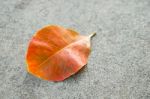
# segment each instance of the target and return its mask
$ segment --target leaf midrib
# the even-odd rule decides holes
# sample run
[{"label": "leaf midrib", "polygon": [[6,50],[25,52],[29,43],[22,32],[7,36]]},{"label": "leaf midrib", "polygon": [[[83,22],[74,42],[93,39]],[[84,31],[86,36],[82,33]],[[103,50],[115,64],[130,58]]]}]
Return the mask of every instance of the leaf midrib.
[{"label": "leaf midrib", "polygon": [[61,51],[66,48],[74,44],[74,43],[81,42],[79,41],[84,40],[88,38],[84,36],[86,38],[84,38],[77,40],[76,40],[69,44],[57,51],[46,59],[40,64],[37,66],[39,66],[45,63],[48,59]]}]

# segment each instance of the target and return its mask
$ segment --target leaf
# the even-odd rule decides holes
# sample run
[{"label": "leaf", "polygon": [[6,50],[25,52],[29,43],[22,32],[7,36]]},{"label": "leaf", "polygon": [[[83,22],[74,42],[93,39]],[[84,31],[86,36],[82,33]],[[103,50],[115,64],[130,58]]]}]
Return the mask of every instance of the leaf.
[{"label": "leaf", "polygon": [[87,60],[90,52],[90,38],[96,33],[89,35],[91,36],[82,36],[80,35],[76,32],[72,30],[63,28],[64,27],[50,25],[43,28],[36,33],[31,40],[27,51],[26,59],[28,72],[36,76],[45,80],[54,81],[61,81],[65,79],[79,71],[83,66],[87,64]]}]

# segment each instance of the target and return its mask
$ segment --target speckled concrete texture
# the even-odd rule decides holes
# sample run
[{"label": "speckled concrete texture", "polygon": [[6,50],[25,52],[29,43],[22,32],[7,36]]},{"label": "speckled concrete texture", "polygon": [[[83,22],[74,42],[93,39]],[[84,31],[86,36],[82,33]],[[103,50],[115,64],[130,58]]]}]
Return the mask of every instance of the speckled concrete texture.
[{"label": "speckled concrete texture", "polygon": [[[150,0],[0,0],[0,99],[150,99]],[[50,82],[39,79],[27,73],[26,69],[25,56],[26,50],[30,39],[35,32],[42,27],[49,24],[55,24],[63,26],[67,28],[72,28],[84,35],[87,35],[93,32],[97,32],[97,34],[92,40],[92,51],[87,66],[77,74],[62,82]]]}]

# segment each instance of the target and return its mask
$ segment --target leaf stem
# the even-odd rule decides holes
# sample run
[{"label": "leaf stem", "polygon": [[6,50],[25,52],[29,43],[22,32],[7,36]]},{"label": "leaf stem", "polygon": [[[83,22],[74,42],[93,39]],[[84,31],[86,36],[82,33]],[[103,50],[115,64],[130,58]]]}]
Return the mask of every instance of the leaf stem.
[{"label": "leaf stem", "polygon": [[90,38],[91,38],[96,35],[96,32],[93,33],[88,36]]}]

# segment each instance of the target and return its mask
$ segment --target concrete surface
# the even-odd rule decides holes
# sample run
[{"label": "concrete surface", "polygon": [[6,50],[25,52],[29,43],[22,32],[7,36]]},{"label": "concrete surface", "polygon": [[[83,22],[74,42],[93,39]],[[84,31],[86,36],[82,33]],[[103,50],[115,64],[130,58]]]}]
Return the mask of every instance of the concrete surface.
[{"label": "concrete surface", "polygon": [[[0,99],[150,99],[150,0],[0,0]],[[70,78],[62,82],[50,82],[38,79],[27,73],[26,69],[25,58],[25,53],[30,39],[35,31],[48,24],[55,24],[63,26],[67,28],[73,28],[78,31],[83,35],[87,35],[93,32],[97,32],[97,34],[92,40],[92,52],[89,59],[88,64],[82,71]]]}]

